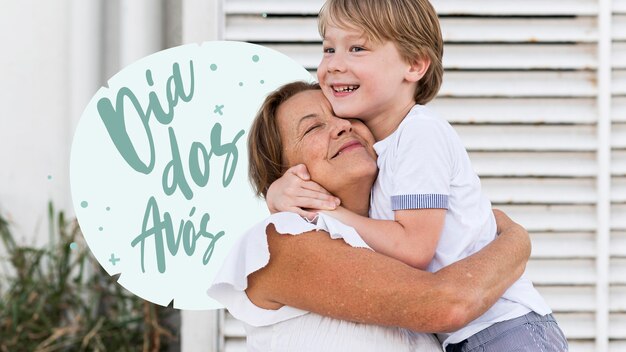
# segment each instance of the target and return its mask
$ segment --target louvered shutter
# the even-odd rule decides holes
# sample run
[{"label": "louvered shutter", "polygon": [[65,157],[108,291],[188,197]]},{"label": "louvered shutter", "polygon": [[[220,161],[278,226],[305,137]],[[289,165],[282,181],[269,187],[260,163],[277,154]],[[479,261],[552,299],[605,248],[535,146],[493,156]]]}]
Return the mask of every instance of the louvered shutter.
[{"label": "louvered shutter", "polygon": [[[495,206],[504,210],[532,233],[533,252],[527,273],[553,309],[570,342],[570,351],[626,351],[626,0],[603,1],[585,0],[432,0],[440,16],[445,42],[444,66],[446,70],[443,88],[431,106],[454,125],[470,153],[473,164],[481,178],[484,190]],[[224,0],[224,39],[254,42],[276,49],[294,58],[313,73],[321,57],[321,47],[315,17],[323,0]],[[240,323],[223,311],[221,321],[225,352],[245,351],[245,333]],[[609,17],[611,26],[602,26]]]},{"label": "louvered shutter", "polygon": [[609,306],[610,312],[609,333],[611,351],[626,351],[626,0],[613,0],[612,5],[612,46],[611,69],[612,77],[611,92],[612,96],[611,123],[611,161],[610,165],[611,177],[611,205],[610,240],[609,253],[603,255],[610,256],[610,295]]}]

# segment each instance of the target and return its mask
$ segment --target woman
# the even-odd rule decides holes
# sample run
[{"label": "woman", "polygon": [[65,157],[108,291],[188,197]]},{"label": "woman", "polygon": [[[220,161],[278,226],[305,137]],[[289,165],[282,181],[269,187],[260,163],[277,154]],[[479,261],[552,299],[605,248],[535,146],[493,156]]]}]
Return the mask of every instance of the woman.
[{"label": "woman", "polygon": [[[522,273],[531,250],[527,233],[503,214],[496,212],[500,235],[494,242],[476,254],[433,274],[417,270],[395,260],[371,251],[354,230],[325,214],[321,214],[314,225],[293,213],[276,213],[246,233],[234,247],[207,293],[226,306],[234,316],[245,323],[250,351],[442,351],[433,335],[413,332],[437,332],[457,329],[485,312]],[[315,84],[296,82],[281,87],[267,98],[253,124],[249,137],[250,175],[257,192],[265,195],[270,184],[291,166],[301,163],[306,165],[312,179],[342,200],[342,206],[367,216],[370,190],[377,173],[372,135],[361,122],[335,118],[328,102]]]}]

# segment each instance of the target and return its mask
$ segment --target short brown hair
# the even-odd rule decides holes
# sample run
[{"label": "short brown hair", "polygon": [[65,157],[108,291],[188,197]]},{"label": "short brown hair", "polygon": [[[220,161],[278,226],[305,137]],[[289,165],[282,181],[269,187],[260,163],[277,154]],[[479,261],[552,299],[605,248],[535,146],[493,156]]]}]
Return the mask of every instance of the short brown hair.
[{"label": "short brown hair", "polygon": [[433,99],[437,94],[441,86],[443,78],[443,40],[437,14],[428,0],[327,0],[319,12],[318,27],[320,34],[324,37],[326,27],[330,22],[342,27],[356,28],[364,31],[369,40],[379,43],[390,41],[396,44],[401,56],[406,62],[413,63],[416,58],[430,58],[430,66],[422,79],[418,81],[414,97],[415,102],[419,104],[425,104]]},{"label": "short brown hair", "polygon": [[269,186],[276,180],[281,177],[284,172],[288,167],[284,162],[282,145],[279,128],[276,115],[279,106],[298,93],[310,90],[316,90],[320,89],[319,84],[301,81],[297,81],[283,85],[268,95],[264,101],[254,120],[250,130],[248,138],[249,178],[256,195],[265,197]]}]

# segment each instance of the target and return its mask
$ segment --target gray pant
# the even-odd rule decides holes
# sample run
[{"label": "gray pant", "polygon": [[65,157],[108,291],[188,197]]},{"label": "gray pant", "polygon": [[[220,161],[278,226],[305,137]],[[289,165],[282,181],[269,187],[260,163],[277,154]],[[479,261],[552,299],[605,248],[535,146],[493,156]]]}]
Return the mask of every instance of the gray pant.
[{"label": "gray pant", "polygon": [[497,323],[479,332],[460,343],[448,345],[445,352],[559,352],[568,351],[568,343],[552,314],[541,316],[534,312],[532,312],[521,317]]}]

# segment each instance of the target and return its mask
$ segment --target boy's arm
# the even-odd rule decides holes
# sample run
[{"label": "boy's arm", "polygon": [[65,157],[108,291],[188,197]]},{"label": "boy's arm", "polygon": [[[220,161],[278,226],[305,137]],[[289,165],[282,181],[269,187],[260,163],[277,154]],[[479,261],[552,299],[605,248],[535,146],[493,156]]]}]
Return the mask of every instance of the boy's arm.
[{"label": "boy's arm", "polygon": [[448,197],[451,193],[451,181],[458,171],[458,152],[464,151],[451,126],[444,121],[430,116],[430,111],[424,110],[409,114],[379,156],[382,160],[378,176],[379,191],[373,195],[375,202],[381,202],[375,197],[390,197],[384,205],[379,205],[394,211],[394,221],[373,220],[357,216],[342,208],[333,215],[356,229],[368,245],[378,252],[390,256],[416,268],[425,269],[432,260],[444,226],[444,220],[448,205]]},{"label": "boy's arm", "polygon": [[377,252],[401,261],[408,265],[420,269],[425,269],[432,260],[443,228],[446,209],[422,209],[400,210],[395,211],[395,220],[376,220],[358,215],[342,207],[338,207],[337,210],[325,212],[350,226],[354,227],[368,245]]}]

